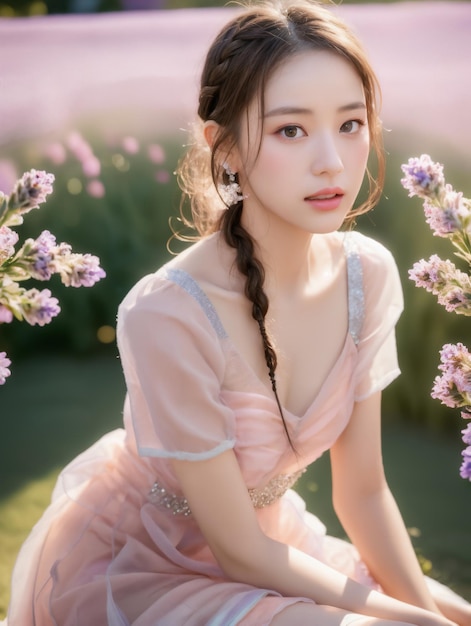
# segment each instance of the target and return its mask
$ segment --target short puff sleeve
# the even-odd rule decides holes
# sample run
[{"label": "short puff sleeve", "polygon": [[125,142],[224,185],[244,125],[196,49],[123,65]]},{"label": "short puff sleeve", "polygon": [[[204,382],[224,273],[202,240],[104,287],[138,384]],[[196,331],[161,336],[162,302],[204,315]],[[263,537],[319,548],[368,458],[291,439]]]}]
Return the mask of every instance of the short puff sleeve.
[{"label": "short puff sleeve", "polygon": [[395,327],[403,308],[403,298],[401,282],[395,261],[390,252],[380,243],[359,233],[352,233],[355,237],[355,245],[361,261],[364,302],[364,317],[358,344],[358,360],[355,375],[355,400],[360,401],[389,385],[400,373],[397,356]]},{"label": "short puff sleeve", "polygon": [[133,428],[139,453],[143,456],[173,458],[184,460],[205,460],[233,447],[235,442],[233,413],[219,398],[225,371],[225,357],[220,339],[198,302],[178,285],[168,280],[160,272],[143,279],[131,290],[119,307],[117,330],[118,345],[126,382]]}]

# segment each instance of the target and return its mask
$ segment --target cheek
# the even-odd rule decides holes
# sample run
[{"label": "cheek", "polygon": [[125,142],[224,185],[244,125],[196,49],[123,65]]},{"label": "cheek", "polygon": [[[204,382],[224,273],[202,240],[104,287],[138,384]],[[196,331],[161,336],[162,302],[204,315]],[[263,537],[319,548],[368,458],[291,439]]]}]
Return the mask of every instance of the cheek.
[{"label": "cheek", "polygon": [[[253,167],[253,172],[256,173],[273,174],[277,173],[281,174],[286,173],[293,162],[292,156],[288,159],[286,149],[283,150],[281,146],[274,144],[268,145],[268,141],[262,148]],[[272,178],[272,183],[275,182]]]}]

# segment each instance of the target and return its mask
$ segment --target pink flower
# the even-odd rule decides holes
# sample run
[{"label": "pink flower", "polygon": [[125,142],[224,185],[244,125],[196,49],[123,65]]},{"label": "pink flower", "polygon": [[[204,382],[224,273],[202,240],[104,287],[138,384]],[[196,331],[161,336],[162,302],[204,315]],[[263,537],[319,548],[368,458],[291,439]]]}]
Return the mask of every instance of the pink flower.
[{"label": "pink flower", "polygon": [[165,159],[165,153],[162,147],[158,144],[151,144],[148,148],[148,154],[150,161],[156,164],[160,164],[164,163]]},{"label": "pink flower", "polygon": [[8,193],[12,188],[18,178],[18,173],[14,164],[12,160],[2,159],[0,162],[0,192]]},{"label": "pink flower", "polygon": [[162,184],[164,184],[168,183],[170,179],[170,175],[168,171],[166,170],[158,170],[155,175],[155,177],[156,181]]},{"label": "pink flower", "polygon": [[134,154],[138,153],[139,149],[139,143],[136,138],[135,138],[131,136],[128,136],[122,139],[122,146],[125,151],[129,154]]},{"label": "pink flower", "polygon": [[91,157],[93,157],[93,151],[90,145],[83,137],[79,132],[73,131],[68,135],[67,140],[67,145],[70,150],[75,157],[81,162],[85,161]]},{"label": "pink flower", "polygon": [[88,194],[93,197],[97,198],[101,198],[105,196],[105,188],[103,184],[100,180],[92,180],[87,184],[86,189]]},{"label": "pink flower", "polygon": [[101,169],[101,164],[99,160],[96,156],[92,155],[86,159],[82,161],[82,169],[84,174],[88,177],[96,177],[100,175]]},{"label": "pink flower", "polygon": [[5,382],[7,377],[11,376],[11,371],[8,369],[11,364],[11,360],[6,357],[6,352],[0,352],[0,385],[3,385]]},{"label": "pink flower", "polygon": [[45,147],[44,152],[45,156],[49,158],[51,162],[57,165],[63,164],[66,160],[66,150],[62,143],[58,142],[51,142]]}]

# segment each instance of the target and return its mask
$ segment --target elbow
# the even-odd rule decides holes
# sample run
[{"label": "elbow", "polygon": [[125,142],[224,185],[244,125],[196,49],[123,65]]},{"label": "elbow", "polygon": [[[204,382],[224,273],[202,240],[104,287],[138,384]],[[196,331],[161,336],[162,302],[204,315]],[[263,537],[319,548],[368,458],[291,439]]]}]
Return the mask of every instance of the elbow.
[{"label": "elbow", "polygon": [[332,495],[332,503],[334,511],[343,525],[345,519],[352,515],[356,515],[363,510],[368,510],[373,504],[384,501],[390,492],[389,487],[386,480],[379,480],[374,483],[362,488],[343,489],[333,490]]},{"label": "elbow", "polygon": [[258,541],[256,546],[234,546],[234,550],[214,550],[215,556],[226,577],[235,582],[241,582],[259,587],[263,587],[269,584],[270,559],[269,555],[273,553],[273,546],[267,545],[273,543],[268,538],[264,537]]}]

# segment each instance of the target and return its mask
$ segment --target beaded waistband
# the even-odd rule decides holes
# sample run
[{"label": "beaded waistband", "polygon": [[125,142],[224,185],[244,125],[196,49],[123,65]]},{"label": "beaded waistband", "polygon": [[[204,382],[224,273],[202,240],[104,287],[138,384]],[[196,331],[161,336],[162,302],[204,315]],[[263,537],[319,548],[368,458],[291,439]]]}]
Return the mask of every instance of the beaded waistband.
[{"label": "beaded waistband", "polygon": [[[298,479],[306,470],[303,469],[293,473],[278,475],[270,480],[265,487],[259,489],[255,488],[248,489],[249,495],[253,504],[254,508],[262,508],[268,506],[283,496],[295,483]],[[191,516],[191,511],[187,499],[182,496],[175,495],[170,492],[160,483],[157,480],[153,485],[149,493],[149,500],[156,505],[167,509],[175,515]]]}]

